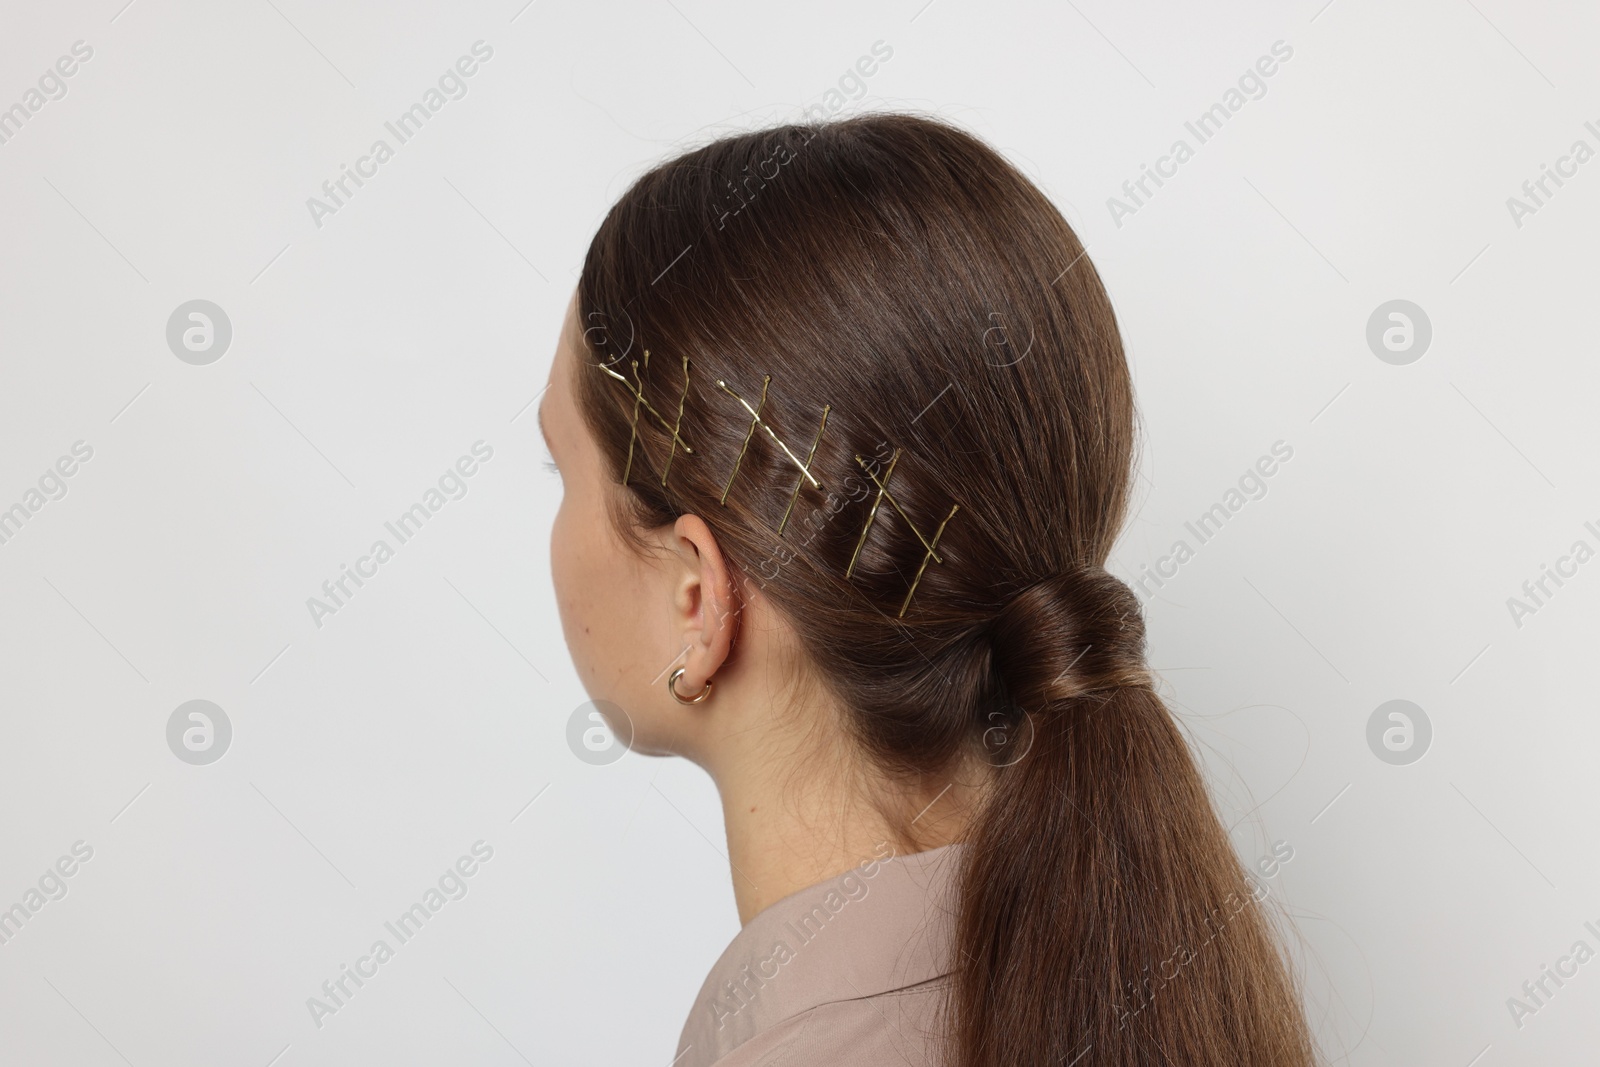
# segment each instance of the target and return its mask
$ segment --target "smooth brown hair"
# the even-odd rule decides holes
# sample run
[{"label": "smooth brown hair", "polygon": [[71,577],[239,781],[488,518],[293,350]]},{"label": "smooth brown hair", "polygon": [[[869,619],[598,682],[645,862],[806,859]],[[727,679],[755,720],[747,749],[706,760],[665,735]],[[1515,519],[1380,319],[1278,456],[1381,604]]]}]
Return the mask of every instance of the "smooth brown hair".
[{"label": "smooth brown hair", "polygon": [[[921,117],[886,113],[726,136],[650,169],[613,206],[593,240],[580,277],[577,308],[589,362],[576,382],[584,416],[616,480],[628,474],[619,530],[656,529],[689,512],[704,518],[740,580],[758,587],[797,632],[814,670],[848,713],[854,739],[886,775],[946,774],[979,754],[992,777],[965,840],[946,1062],[952,1065],[1187,1065],[1304,1067],[1316,1057],[1286,958],[1216,815],[1185,739],[1151,685],[1139,602],[1104,566],[1126,511],[1136,443],[1132,387],[1113,308],[1075,233],[1040,190],[988,145],[951,125]],[[822,488],[797,482],[827,406],[829,414],[810,466]],[[768,375],[761,431],[731,393],[756,406]],[[935,530],[947,516],[934,563],[926,557]],[[883,478],[897,506],[875,502]]]}]

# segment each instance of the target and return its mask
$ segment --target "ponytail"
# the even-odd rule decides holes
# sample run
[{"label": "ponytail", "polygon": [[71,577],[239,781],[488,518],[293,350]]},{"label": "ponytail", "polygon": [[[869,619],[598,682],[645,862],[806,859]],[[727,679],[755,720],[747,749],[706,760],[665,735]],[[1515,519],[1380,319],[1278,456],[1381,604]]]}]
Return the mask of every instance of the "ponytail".
[{"label": "ponytail", "polygon": [[1138,604],[1127,587],[1101,569],[1071,574],[1027,589],[1001,614],[992,636],[994,663],[1025,713],[1022,756],[998,771],[994,792],[966,842],[952,1001],[953,1065],[960,1067],[1180,1065],[1188,1067],[1306,1067],[1314,1058],[1296,994],[1264,914],[1210,802],[1197,767],[1174,721],[1147,681]]}]

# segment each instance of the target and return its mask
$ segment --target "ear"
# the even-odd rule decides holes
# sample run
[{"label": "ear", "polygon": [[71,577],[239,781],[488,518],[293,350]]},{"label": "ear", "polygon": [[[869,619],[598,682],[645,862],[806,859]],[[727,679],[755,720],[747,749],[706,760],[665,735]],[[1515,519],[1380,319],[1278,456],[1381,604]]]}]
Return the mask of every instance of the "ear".
[{"label": "ear", "polygon": [[673,591],[674,623],[680,627],[680,645],[686,649],[681,664],[685,670],[678,684],[678,692],[688,695],[697,694],[730,657],[743,605],[730,567],[708,525],[696,515],[684,514],[675,521],[670,537],[678,568]]}]

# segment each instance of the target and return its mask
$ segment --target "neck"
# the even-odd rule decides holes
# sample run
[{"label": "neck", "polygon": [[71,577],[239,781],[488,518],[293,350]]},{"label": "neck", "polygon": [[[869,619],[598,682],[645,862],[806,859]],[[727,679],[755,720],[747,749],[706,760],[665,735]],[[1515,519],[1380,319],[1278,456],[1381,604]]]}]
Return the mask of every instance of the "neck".
[{"label": "neck", "polygon": [[[976,789],[944,778],[924,777],[921,781],[888,783],[853,752],[818,751],[815,730],[808,732],[809,744],[788,743],[755,730],[741,730],[724,738],[716,759],[703,762],[718,788],[722,803],[734,893],[741,925],[784,897],[842,873],[866,860],[925,851],[960,839],[976,798]],[[827,731],[840,739],[843,731]]]}]

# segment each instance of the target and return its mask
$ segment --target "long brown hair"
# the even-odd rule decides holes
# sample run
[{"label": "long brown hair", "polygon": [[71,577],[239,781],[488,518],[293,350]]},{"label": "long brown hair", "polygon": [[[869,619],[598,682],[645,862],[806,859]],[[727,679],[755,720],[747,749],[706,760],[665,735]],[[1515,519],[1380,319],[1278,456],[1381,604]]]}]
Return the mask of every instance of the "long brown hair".
[{"label": "long brown hair", "polygon": [[[979,139],[939,121],[890,113],[775,128],[721,139],[650,169],[613,206],[590,245],[578,289],[578,312],[592,369],[579,371],[580,404],[613,474],[628,485],[619,528],[655,529],[688,512],[705,519],[741,580],[757,585],[792,625],[825,685],[847,710],[854,738],[887,774],[939,774],[982,752],[994,769],[984,802],[966,834],[947,1061],[955,1065],[1307,1065],[1315,1056],[1291,975],[1175,722],[1150,685],[1140,607],[1129,588],[1103,568],[1127,508],[1135,442],[1132,388],[1112,306],[1076,235],[1036,186]],[[755,430],[735,394],[757,410],[770,432]],[[799,471],[808,458],[820,489]]]}]

